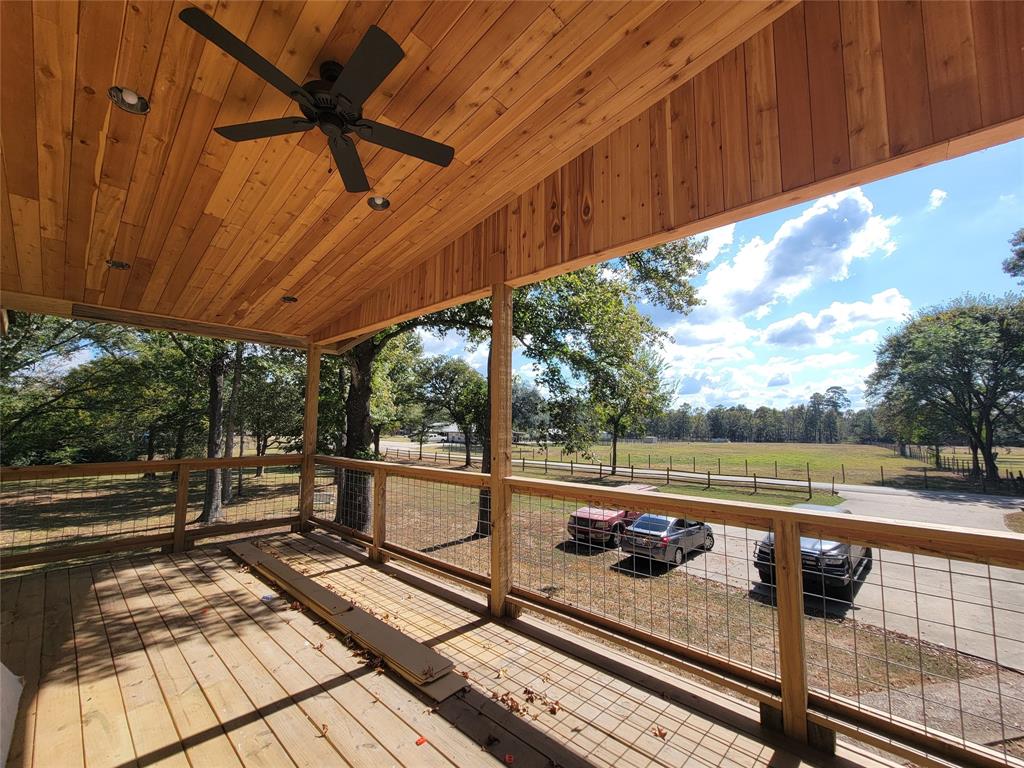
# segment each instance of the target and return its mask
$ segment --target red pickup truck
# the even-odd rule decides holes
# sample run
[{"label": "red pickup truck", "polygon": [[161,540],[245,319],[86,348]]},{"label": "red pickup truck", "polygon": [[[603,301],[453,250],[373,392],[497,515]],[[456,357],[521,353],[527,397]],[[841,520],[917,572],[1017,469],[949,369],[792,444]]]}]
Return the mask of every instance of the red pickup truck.
[{"label": "red pickup truck", "polygon": [[[592,543],[600,543],[612,548],[618,546],[621,535],[625,528],[637,519],[641,513],[634,511],[587,506],[579,508],[570,516],[567,527],[569,535],[577,541]],[[631,491],[657,491],[656,486],[641,484],[628,484],[616,487],[616,490]]]}]

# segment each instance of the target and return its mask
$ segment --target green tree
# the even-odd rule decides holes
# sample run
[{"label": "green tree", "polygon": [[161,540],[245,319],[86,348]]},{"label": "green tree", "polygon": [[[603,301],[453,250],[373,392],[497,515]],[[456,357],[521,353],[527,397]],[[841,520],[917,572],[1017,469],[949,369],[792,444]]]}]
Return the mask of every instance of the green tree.
[{"label": "green tree", "polygon": [[1003,263],[1003,270],[1009,275],[1022,278],[1019,284],[1024,285],[1024,228],[1020,228],[1013,235],[1009,241],[1011,248],[1011,254]]},{"label": "green tree", "polygon": [[420,364],[419,379],[421,383],[420,398],[429,409],[442,413],[460,428],[464,436],[465,466],[472,466],[471,446],[475,436],[485,429],[484,423],[487,417],[488,396],[486,379],[466,362],[458,358],[435,356],[425,360]]},{"label": "green tree", "polygon": [[973,451],[980,452],[986,477],[999,482],[994,448],[996,433],[1005,415],[1020,407],[1024,393],[1024,299],[1012,294],[1002,299],[967,296],[945,305],[924,311],[887,337],[879,349],[876,370],[869,379],[869,395],[909,424],[927,424],[930,431],[954,431],[966,437]]}]

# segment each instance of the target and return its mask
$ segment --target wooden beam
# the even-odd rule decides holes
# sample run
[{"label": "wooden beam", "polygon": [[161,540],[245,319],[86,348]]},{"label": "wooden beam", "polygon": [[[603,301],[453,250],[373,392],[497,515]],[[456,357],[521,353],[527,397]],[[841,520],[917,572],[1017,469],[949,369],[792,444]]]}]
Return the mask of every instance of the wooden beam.
[{"label": "wooden beam", "polygon": [[319,347],[310,344],[307,349],[305,405],[303,432],[303,460],[301,473],[299,514],[301,526],[307,524],[313,512],[315,481],[315,461],[317,437],[321,351]]},{"label": "wooden beam", "polygon": [[501,281],[492,287],[492,321],[489,378],[490,400],[490,440],[491,462],[490,490],[491,540],[491,582],[490,609],[492,614],[498,617],[518,612],[513,606],[505,604],[511,585],[511,505],[512,497],[511,490],[505,480],[511,471],[512,424],[511,415],[512,339],[512,288]]},{"label": "wooden beam", "polygon": [[186,550],[185,530],[187,522],[187,515],[190,474],[190,466],[184,462],[179,465],[173,527],[173,552],[182,552]]},{"label": "wooden beam", "polygon": [[148,329],[173,331],[215,338],[244,341],[274,346],[303,349],[309,344],[304,337],[187,319],[48,298],[25,293],[1,291],[0,301],[5,309],[91,321],[97,321]]},{"label": "wooden beam", "polygon": [[370,550],[370,558],[375,562],[384,563],[383,547],[386,541],[386,523],[387,505],[386,500],[387,474],[385,468],[376,468],[373,473],[374,490],[372,526],[372,546]]}]

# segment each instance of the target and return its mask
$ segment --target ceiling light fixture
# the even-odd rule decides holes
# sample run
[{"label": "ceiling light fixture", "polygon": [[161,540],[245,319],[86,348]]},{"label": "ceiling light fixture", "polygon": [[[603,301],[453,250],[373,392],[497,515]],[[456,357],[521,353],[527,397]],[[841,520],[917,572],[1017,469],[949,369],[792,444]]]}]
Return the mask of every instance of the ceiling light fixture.
[{"label": "ceiling light fixture", "polygon": [[117,86],[113,86],[108,89],[108,96],[113,103],[123,110],[133,114],[143,115],[149,112],[150,108],[148,100],[133,90]]},{"label": "ceiling light fixture", "polygon": [[290,295],[286,295],[281,297],[281,301],[285,303],[295,303],[299,300],[297,297]]},{"label": "ceiling light fixture", "polygon": [[109,259],[105,262],[109,268],[117,270],[127,270],[131,268],[130,264],[126,262],[112,259]]},{"label": "ceiling light fixture", "polygon": [[388,209],[390,205],[390,201],[385,196],[372,196],[368,198],[368,204],[371,209],[378,211],[382,211]]}]

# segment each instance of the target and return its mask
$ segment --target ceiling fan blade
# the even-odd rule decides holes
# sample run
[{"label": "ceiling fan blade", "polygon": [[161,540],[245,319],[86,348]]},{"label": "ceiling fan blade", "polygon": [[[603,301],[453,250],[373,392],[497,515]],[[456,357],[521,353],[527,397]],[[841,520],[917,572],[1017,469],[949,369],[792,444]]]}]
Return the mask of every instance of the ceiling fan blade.
[{"label": "ceiling fan blade", "polygon": [[180,12],[179,18],[194,30],[283,93],[293,99],[307,105],[312,106],[312,97],[298,84],[203,11],[191,5]]},{"label": "ceiling fan blade", "polygon": [[312,121],[296,117],[286,117],[282,118],[218,127],[214,129],[218,134],[231,141],[237,142],[307,131],[317,125]]},{"label": "ceiling fan blade", "polygon": [[380,85],[403,58],[404,53],[398,43],[379,27],[371,25],[344,67],[331,89],[332,94],[346,98],[355,109],[360,109],[365,101]]},{"label": "ceiling fan blade", "polygon": [[370,190],[370,186],[354,144],[347,136],[337,136],[329,138],[329,143],[336,165],[348,192],[366,192]]},{"label": "ceiling fan blade", "polygon": [[452,161],[455,148],[372,120],[361,120],[352,126],[354,131],[364,140],[407,154],[446,168]]}]

